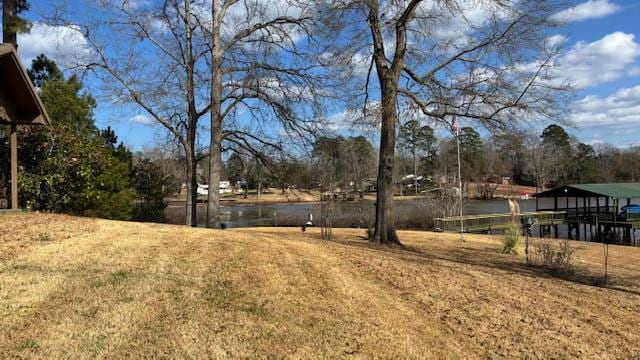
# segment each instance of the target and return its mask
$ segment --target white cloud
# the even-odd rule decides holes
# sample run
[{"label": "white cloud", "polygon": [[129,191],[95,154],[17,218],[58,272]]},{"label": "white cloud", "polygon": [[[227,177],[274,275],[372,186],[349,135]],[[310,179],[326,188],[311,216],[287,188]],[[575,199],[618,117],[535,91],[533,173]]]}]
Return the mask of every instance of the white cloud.
[{"label": "white cloud", "polygon": [[90,52],[86,38],[72,27],[64,26],[52,26],[42,23],[34,23],[29,33],[18,34],[19,54],[27,68],[33,59],[42,54],[55,61],[63,68],[76,64],[90,55]]},{"label": "white cloud", "polygon": [[154,122],[150,117],[143,115],[139,114],[132,117],[130,119],[131,122],[140,124],[145,125],[150,125],[154,124]]},{"label": "white cloud", "polygon": [[590,0],[588,1],[564,10],[557,13],[552,16],[553,20],[561,22],[575,22],[590,19],[601,18],[617,12],[621,10],[621,7],[616,4],[612,3],[608,0]]},{"label": "white cloud", "polygon": [[601,39],[591,43],[583,42],[578,42],[566,53],[557,60],[556,76],[569,82],[578,88],[585,88],[616,80],[624,75],[633,75],[636,70],[633,66],[640,55],[640,45],[635,40],[635,35],[621,32],[615,32],[605,36]]},{"label": "white cloud", "polygon": [[637,128],[640,124],[640,85],[630,88],[624,88],[620,89],[615,93],[607,97],[589,96],[573,103],[570,120],[580,127],[604,127],[621,126],[627,129]]},{"label": "white cloud", "polygon": [[568,39],[568,37],[564,35],[558,34],[545,38],[545,45],[546,45],[551,48],[556,48],[564,44]]}]

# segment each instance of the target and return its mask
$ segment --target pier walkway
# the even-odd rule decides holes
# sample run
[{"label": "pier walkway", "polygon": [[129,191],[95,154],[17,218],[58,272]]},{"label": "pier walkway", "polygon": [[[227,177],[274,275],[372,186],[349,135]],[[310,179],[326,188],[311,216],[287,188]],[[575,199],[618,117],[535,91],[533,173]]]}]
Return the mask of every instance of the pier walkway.
[{"label": "pier walkway", "polygon": [[[490,232],[496,230],[503,230],[509,226],[512,220],[511,214],[484,214],[482,215],[467,215],[462,217],[463,226],[465,232]],[[566,211],[541,211],[537,212],[527,212],[516,215],[518,223],[524,223],[529,219],[536,219],[538,225],[557,225],[565,222],[566,215]],[[444,232],[459,232],[461,227],[460,220],[460,216],[452,216],[454,217],[434,218],[434,230]]]}]

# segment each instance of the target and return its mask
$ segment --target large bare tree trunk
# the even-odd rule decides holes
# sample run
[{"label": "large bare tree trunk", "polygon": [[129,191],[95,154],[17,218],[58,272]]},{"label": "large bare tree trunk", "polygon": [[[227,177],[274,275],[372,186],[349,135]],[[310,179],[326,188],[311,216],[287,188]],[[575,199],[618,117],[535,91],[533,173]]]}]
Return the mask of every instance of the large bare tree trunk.
[{"label": "large bare tree trunk", "polygon": [[209,171],[209,182],[206,226],[210,228],[220,228],[219,211],[220,198],[219,187],[221,178],[222,166],[221,152],[222,140],[222,116],[221,112],[222,98],[222,51],[220,35],[220,28],[221,22],[218,21],[219,17],[217,12],[218,8],[218,0],[212,0],[212,30],[211,34],[212,50],[212,60],[211,73],[212,77],[211,96],[211,117],[210,138]]},{"label": "large bare tree trunk", "polygon": [[377,184],[376,219],[374,240],[384,244],[400,244],[396,231],[393,214],[393,174],[395,157],[396,124],[398,119],[397,110],[398,82],[403,64],[407,41],[406,34],[406,22],[421,0],[412,0],[397,21],[395,28],[396,38],[393,60],[389,64],[385,55],[384,46],[384,41],[379,20],[379,0],[372,0],[369,4],[368,22],[373,41],[373,57],[380,86],[381,96],[381,137],[378,175]]},{"label": "large bare tree trunk", "polygon": [[377,186],[376,217],[374,239],[379,242],[390,244],[400,244],[396,231],[393,213],[393,168],[395,157],[395,125],[397,121],[396,102],[396,94],[394,84],[389,84],[389,81],[384,81],[382,87],[382,100],[381,105],[382,125],[380,142],[379,163]]},{"label": "large bare tree trunk", "polygon": [[186,171],[187,177],[186,188],[187,192],[186,197],[186,225],[188,226],[197,227],[197,188],[198,188],[196,175],[197,163],[192,149],[187,149],[186,154]]}]

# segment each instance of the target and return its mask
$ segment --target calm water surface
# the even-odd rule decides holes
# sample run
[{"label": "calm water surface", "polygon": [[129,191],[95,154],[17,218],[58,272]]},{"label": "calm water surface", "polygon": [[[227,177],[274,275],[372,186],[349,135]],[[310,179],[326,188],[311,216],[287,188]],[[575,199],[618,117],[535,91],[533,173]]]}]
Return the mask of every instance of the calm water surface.
[{"label": "calm water surface", "polygon": [[[297,226],[307,220],[310,213],[314,220],[318,219],[320,212],[320,205],[316,203],[280,203],[276,204],[230,204],[221,206],[221,221],[228,227],[275,226]],[[338,202],[339,208],[335,214],[336,221],[350,221],[346,226],[366,227],[368,222],[373,219],[375,205],[373,201]],[[464,214],[472,215],[481,214],[504,213],[510,212],[507,200],[470,200],[465,203]],[[425,200],[401,200],[394,203],[398,213],[405,217],[420,217],[420,208],[424,208]],[[181,224],[184,218],[184,210],[182,206],[167,208],[167,214],[171,222]],[[535,211],[536,207],[535,200],[518,200],[522,212]],[[199,206],[198,226],[204,226],[204,206]],[[554,202],[541,200],[540,205],[552,207]]]}]

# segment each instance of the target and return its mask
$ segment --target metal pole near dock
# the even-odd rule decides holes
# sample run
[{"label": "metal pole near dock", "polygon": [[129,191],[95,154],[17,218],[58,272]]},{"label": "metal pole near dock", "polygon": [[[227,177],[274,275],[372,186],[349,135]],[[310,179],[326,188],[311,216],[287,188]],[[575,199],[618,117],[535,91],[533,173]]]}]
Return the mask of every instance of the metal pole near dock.
[{"label": "metal pole near dock", "polygon": [[460,133],[460,128],[457,123],[455,116],[452,123],[452,129],[454,132],[456,140],[457,148],[458,175],[459,190],[460,212],[460,238],[463,243],[464,241],[464,232],[463,209],[463,198],[461,172],[461,166],[460,143],[459,137]]}]

